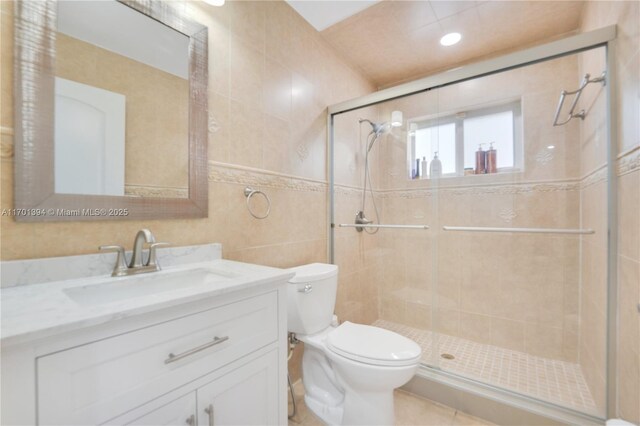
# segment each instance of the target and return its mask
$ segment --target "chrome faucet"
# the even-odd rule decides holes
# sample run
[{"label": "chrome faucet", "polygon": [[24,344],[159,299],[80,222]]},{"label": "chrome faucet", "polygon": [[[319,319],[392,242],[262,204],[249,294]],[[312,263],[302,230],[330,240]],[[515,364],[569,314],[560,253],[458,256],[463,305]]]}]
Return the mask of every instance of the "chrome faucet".
[{"label": "chrome faucet", "polygon": [[[147,229],[143,229],[137,232],[134,242],[133,250],[129,264],[126,263],[126,256],[123,246],[115,245],[99,246],[100,251],[113,251],[117,252],[117,257],[116,262],[111,276],[124,276],[157,271],[161,269],[157,259],[156,251],[157,247],[166,246],[170,243],[160,242],[156,242],[153,234]],[[144,262],[144,251],[143,247],[145,243],[149,245],[149,254],[146,262]]]},{"label": "chrome faucet", "polygon": [[129,264],[129,268],[138,268],[143,266],[143,243],[151,244],[156,243],[155,238],[151,231],[147,229],[141,229],[136,235],[133,246],[133,250],[131,260]]}]

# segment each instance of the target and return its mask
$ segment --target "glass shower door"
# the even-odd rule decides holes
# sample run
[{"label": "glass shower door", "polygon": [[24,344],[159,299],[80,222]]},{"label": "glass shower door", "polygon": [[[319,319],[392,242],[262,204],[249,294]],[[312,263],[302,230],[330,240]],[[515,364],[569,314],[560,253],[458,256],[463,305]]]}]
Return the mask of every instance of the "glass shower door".
[{"label": "glass shower door", "polygon": [[438,245],[437,313],[434,319],[434,329],[439,335],[440,368],[478,381],[590,414],[604,416],[605,394],[607,222],[606,171],[606,121],[605,98],[601,83],[586,87],[579,106],[589,110],[584,120],[573,119],[563,126],[552,126],[560,92],[575,89],[585,72],[598,76],[604,69],[604,48],[563,57],[440,88],[439,109],[446,117],[448,111],[462,121],[459,145],[464,151],[464,176],[440,181],[438,199],[439,228],[432,233]]}]

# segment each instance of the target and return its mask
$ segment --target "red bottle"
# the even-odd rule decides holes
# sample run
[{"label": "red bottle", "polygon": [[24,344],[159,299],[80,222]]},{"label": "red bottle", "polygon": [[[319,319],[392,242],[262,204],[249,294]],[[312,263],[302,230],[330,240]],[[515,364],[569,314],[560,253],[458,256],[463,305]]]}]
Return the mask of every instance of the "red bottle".
[{"label": "red bottle", "polygon": [[485,174],[486,172],[486,151],[483,150],[482,147],[483,144],[479,144],[479,147],[477,152],[476,150],[475,165],[475,174]]},{"label": "red bottle", "polygon": [[490,143],[490,148],[486,153],[486,172],[489,173],[497,173],[497,150],[493,148],[494,141]]}]

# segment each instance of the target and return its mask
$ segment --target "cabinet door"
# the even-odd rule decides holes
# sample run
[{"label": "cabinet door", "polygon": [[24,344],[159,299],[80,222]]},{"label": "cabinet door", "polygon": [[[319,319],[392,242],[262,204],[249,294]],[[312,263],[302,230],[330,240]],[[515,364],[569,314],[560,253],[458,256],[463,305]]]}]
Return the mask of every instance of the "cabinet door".
[{"label": "cabinet door", "polygon": [[278,352],[275,350],[241,366],[229,373],[202,387],[197,389],[198,414],[198,426],[247,425],[273,425],[278,424],[278,410],[279,392],[284,391],[278,388]]},{"label": "cabinet door", "polygon": [[105,425],[113,426],[118,425],[137,425],[162,426],[166,425],[177,426],[195,426],[196,420],[196,393],[192,392],[172,401],[158,405],[154,408],[147,407],[147,411],[143,407],[139,409],[108,422]]}]

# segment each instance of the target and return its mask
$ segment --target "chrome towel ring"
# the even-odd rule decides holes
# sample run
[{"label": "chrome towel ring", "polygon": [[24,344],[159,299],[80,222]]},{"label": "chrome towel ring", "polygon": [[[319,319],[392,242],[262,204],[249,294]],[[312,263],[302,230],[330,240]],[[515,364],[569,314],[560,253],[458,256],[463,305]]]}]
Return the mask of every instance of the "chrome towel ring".
[{"label": "chrome towel ring", "polygon": [[[249,212],[254,218],[259,219],[264,219],[268,217],[270,213],[271,206],[271,202],[268,196],[263,192],[259,190],[254,189],[248,186],[244,190],[244,194],[246,198],[246,202]],[[257,194],[261,194],[265,199],[268,205],[267,210],[265,214],[261,216],[254,213],[251,208],[250,203],[250,199]]]}]

